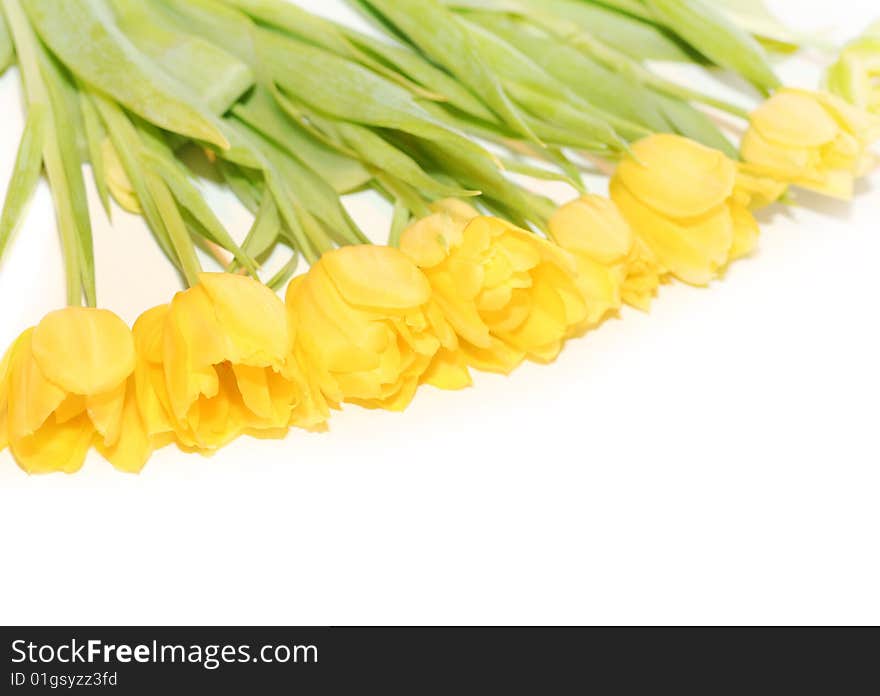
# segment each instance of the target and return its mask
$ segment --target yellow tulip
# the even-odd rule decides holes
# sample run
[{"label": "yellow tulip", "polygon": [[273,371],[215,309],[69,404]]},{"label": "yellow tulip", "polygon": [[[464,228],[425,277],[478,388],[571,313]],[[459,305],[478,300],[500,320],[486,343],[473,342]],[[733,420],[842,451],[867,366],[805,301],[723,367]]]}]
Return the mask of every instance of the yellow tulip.
[{"label": "yellow tulip", "polygon": [[838,97],[824,92],[811,92],[793,89],[784,89],[779,91],[752,114],[751,125],[743,139],[742,156],[747,163],[778,179],[846,201],[852,198],[855,180],[871,168],[873,159],[867,148],[880,137],[880,118],[856,108]]},{"label": "yellow tulip", "polygon": [[401,240],[401,250],[419,266],[427,277],[435,299],[459,338],[460,350],[454,357],[443,355],[444,368],[463,370],[465,364],[487,371],[509,373],[526,358],[548,362],[558,355],[565,339],[587,319],[587,303],[577,283],[577,270],[574,258],[558,246],[496,218],[479,216],[469,220],[444,211],[420,220],[405,231]]},{"label": "yellow tulip", "polygon": [[618,310],[623,302],[647,311],[659,285],[661,270],[652,253],[635,235],[613,201],[590,193],[558,209],[549,222],[550,234],[560,246],[573,254],[578,263],[578,282],[587,301],[589,310],[587,324],[591,326],[601,321],[607,314]]},{"label": "yellow tulip", "polygon": [[446,387],[463,385],[445,382],[442,374],[430,372],[435,358],[444,349],[454,354],[456,346],[455,336],[432,300],[430,287],[425,277],[413,263],[397,249],[370,245],[346,247],[327,253],[305,274],[295,279],[288,288],[287,307],[291,322],[298,324],[296,347],[306,358],[324,395],[333,403],[349,402],[369,408],[402,410],[409,405],[420,383],[427,381]]},{"label": "yellow tulip", "polygon": [[95,442],[120,469],[139,469],[149,456],[132,435],[133,422],[129,408],[129,378],[135,366],[134,342],[127,326],[111,312],[95,309],[69,308],[48,314],[38,326],[23,333],[8,352],[0,371],[0,446],[9,446],[16,461],[27,473],[75,472],[81,468],[90,447]]},{"label": "yellow tulip", "polygon": [[312,390],[292,350],[293,338],[282,301],[268,288],[254,280],[237,274],[202,274],[198,285],[175,296],[170,304],[151,309],[139,318],[133,330],[138,357],[135,373],[138,405],[150,438],[174,438],[182,447],[211,452],[245,433],[257,436],[282,435],[291,425],[316,429],[325,423],[328,409],[318,395]]},{"label": "yellow tulip", "polygon": [[749,195],[737,188],[741,178],[737,165],[722,153],[676,135],[653,135],[633,145],[632,155],[621,162],[611,182],[611,197],[635,233],[650,249],[661,266],[682,281],[695,285],[706,285],[733,260],[749,253],[757,242],[759,227],[748,209]]}]

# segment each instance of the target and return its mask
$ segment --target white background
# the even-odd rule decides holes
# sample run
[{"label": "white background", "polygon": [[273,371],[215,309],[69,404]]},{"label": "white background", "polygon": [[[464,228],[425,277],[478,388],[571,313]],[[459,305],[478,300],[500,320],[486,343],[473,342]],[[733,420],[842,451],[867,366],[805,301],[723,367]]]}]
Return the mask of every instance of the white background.
[{"label": "white background", "polygon": [[[0,622],[101,624],[580,623],[877,623],[880,619],[878,395],[880,391],[877,264],[880,257],[880,176],[872,178],[852,207],[802,195],[802,207],[765,216],[761,250],[709,290],[667,286],[649,317],[630,310],[584,340],[572,343],[553,367],[526,366],[509,379],[479,375],[476,388],[459,394],[424,390],[404,416],[350,409],[335,416],[330,434],[292,433],[285,442],[241,441],[209,460],[163,450],[139,477],[118,474],[96,456],[78,476],[26,477],[6,453],[0,455]],[[64,300],[60,260],[48,189],[42,186],[0,276],[0,343],[5,344]],[[100,300],[130,321],[150,305],[166,301],[178,286],[139,220],[116,210],[114,227],[94,209]],[[792,25],[811,31],[830,29],[840,39],[858,33],[874,16],[865,0],[826,2],[788,0],[773,4]],[[21,128],[21,96],[15,70],[0,80],[0,196],[4,191]],[[810,56],[781,68],[788,81],[815,87],[822,61]],[[361,196],[351,204],[359,220],[379,231],[385,212],[372,200]],[[224,198],[215,198],[237,234],[246,231],[248,219]],[[337,5],[315,0],[311,5],[332,14]]]}]

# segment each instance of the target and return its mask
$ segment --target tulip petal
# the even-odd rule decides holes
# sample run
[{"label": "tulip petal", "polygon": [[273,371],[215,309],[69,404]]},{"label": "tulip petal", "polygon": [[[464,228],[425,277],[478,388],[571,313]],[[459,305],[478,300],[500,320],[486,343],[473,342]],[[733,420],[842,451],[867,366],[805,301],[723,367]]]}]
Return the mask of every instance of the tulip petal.
[{"label": "tulip petal", "polygon": [[473,381],[462,354],[456,351],[441,350],[437,354],[422,378],[422,382],[440,389],[452,391],[459,390],[472,386]]},{"label": "tulip petal", "polygon": [[620,262],[628,254],[634,243],[633,233],[613,201],[596,195],[587,195],[559,208],[550,220],[549,225],[552,236],[560,246],[571,252],[588,256],[600,264],[611,265]]},{"label": "tulip petal", "polygon": [[11,439],[11,449],[14,457],[21,468],[29,474],[41,474],[61,472],[66,473],[74,473],[82,467],[95,434],[89,418],[85,413],[62,424],[55,423],[53,418],[35,433],[25,437]]},{"label": "tulip petal", "polygon": [[821,146],[834,140],[837,135],[839,128],[834,119],[813,96],[795,90],[782,90],[769,99],[751,115],[752,126],[767,140],[785,147],[809,148]]},{"label": "tulip petal", "polygon": [[633,155],[619,164],[616,177],[637,198],[663,215],[680,218],[700,216],[724,202],[733,192],[736,179],[736,165],[722,153],[681,137],[667,134],[661,134],[645,138],[632,146]]},{"label": "tulip petal", "polygon": [[391,247],[364,245],[336,250],[325,254],[319,263],[325,267],[329,276],[346,302],[356,306],[385,310],[417,307],[425,304],[430,300],[431,291],[427,280],[411,260],[400,251]]},{"label": "tulip petal", "polygon": [[33,331],[27,331],[18,339],[10,369],[10,384],[8,398],[8,421],[9,437],[11,441],[28,437],[40,430],[54,412],[67,399],[67,394],[59,387],[46,379],[36,363],[31,350]]},{"label": "tulip petal", "polygon": [[127,382],[123,382],[116,388],[103,394],[88,396],[85,401],[85,408],[94,426],[97,433],[103,437],[105,444],[111,445],[118,440],[122,424],[123,412],[126,400]]},{"label": "tulip petal", "polygon": [[112,390],[125,381],[135,368],[135,349],[131,332],[122,320],[109,311],[86,308],[72,307],[48,314],[33,331],[32,346],[34,358],[45,377],[67,392],[85,395],[98,394]]},{"label": "tulip petal", "polygon": [[706,285],[714,279],[718,270],[726,264],[734,241],[733,223],[728,206],[723,206],[703,217],[679,224],[660,215],[633,197],[629,190],[618,181],[612,180],[612,195],[635,232],[648,246],[662,265],[682,281],[699,286]]},{"label": "tulip petal", "polygon": [[125,396],[118,438],[109,446],[104,442],[99,442],[97,446],[102,455],[118,470],[129,473],[139,473],[145,466],[154,449],[153,441],[148,434],[139,410],[134,381],[130,379]]},{"label": "tulip petal", "polygon": [[11,345],[0,361],[0,451],[3,451],[8,445],[8,398],[10,377],[9,373],[13,355],[17,341]]},{"label": "tulip petal", "polygon": [[220,273],[211,274],[205,273],[200,276],[200,282],[211,301],[219,324],[234,351],[225,357],[232,362],[261,366],[279,367],[291,349],[291,341],[287,326],[284,304],[273,291],[264,285],[250,278],[236,274]]}]

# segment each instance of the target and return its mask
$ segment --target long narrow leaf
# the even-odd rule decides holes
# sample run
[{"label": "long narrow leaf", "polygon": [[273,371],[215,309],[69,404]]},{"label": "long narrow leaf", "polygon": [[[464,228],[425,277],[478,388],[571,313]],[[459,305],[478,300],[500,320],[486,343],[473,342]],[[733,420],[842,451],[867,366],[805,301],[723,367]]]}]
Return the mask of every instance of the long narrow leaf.
[{"label": "long narrow leaf", "polygon": [[248,99],[234,108],[235,115],[257,130],[270,137],[289,153],[314,170],[340,194],[351,192],[365,186],[372,177],[361,162],[326,145],[310,135],[290,118],[267,91],[258,86]]},{"label": "long narrow leaf", "polygon": [[80,90],[78,97],[80,111],[82,115],[89,156],[89,160],[95,184],[104,209],[109,219],[111,215],[110,197],[107,183],[107,174],[102,150],[103,142],[107,136],[106,131],[93,103],[85,91]]},{"label": "long narrow leaf", "polygon": [[14,60],[14,46],[5,18],[4,13],[0,10],[0,75],[11,65]]},{"label": "long narrow leaf", "polygon": [[467,29],[458,20],[439,0],[363,0],[371,7],[380,13],[410,39],[429,59],[444,67],[454,76],[482,98],[497,115],[512,128],[528,139],[538,140],[498,79],[485,64]]},{"label": "long narrow leaf", "polygon": [[147,146],[142,154],[142,161],[145,165],[153,168],[162,177],[181,207],[187,210],[200,224],[209,240],[231,253],[238,262],[252,274],[256,276],[256,267],[254,263],[235,242],[197,189],[189,180],[184,169],[174,157],[169,147],[159,139],[157,132],[145,139]]},{"label": "long narrow leaf", "polygon": [[0,260],[1,262],[9,240],[21,221],[27,206],[39,181],[43,159],[43,144],[47,135],[48,117],[45,105],[35,104],[29,111],[19,148],[14,170],[8,188],[0,221]]},{"label": "long narrow leaf", "polygon": [[111,0],[119,27],[138,49],[151,58],[171,77],[179,80],[215,115],[222,115],[255,83],[255,75],[248,65],[222,48],[199,37],[176,29],[155,6],[142,0]]},{"label": "long narrow leaf", "polygon": [[346,143],[361,155],[365,161],[407,182],[428,196],[433,198],[464,197],[478,195],[478,191],[469,191],[444,184],[434,179],[422,169],[416,161],[371,130],[357,125],[340,123],[338,128]]},{"label": "long narrow leaf", "polygon": [[667,131],[670,127],[652,93],[627,76],[611,70],[564,41],[547,33],[533,23],[498,12],[481,12],[467,14],[474,20],[499,35],[525,53],[556,79],[560,81],[586,101],[605,111],[658,132]]},{"label": "long narrow leaf", "polygon": [[378,56],[418,83],[432,92],[442,96],[444,101],[466,113],[485,121],[493,122],[498,120],[497,116],[477,97],[460,83],[445,72],[437,68],[422,56],[408,47],[395,45],[345,28],[347,34],[351,40],[363,49]]},{"label": "long narrow leaf", "polygon": [[281,233],[282,222],[276,203],[271,195],[265,195],[253,223],[242,245],[243,249],[248,256],[259,261],[268,254],[277,242]]},{"label": "long narrow leaf", "polygon": [[190,100],[184,89],[142,54],[114,23],[111,10],[103,0],[28,0],[26,7],[30,18],[43,39],[53,51],[77,77],[97,90],[110,96],[146,120],[172,132],[224,147],[228,144],[208,110]]},{"label": "long narrow leaf", "polygon": [[61,149],[55,135],[56,125],[48,90],[42,73],[39,42],[30,25],[19,0],[0,0],[9,24],[22,74],[29,109],[38,108],[45,109],[47,121],[43,146],[43,159],[52,192],[64,258],[67,302],[71,305],[80,305],[82,301],[82,282],[76,220]]},{"label": "long narrow leaf", "polygon": [[57,142],[62,159],[67,187],[66,193],[71,203],[76,241],[80,259],[80,270],[84,294],[89,306],[95,306],[97,300],[96,295],[95,265],[91,221],[82,167],[83,159],[88,156],[85,150],[84,127],[79,126],[82,120],[77,91],[71,77],[53,57],[41,51],[41,64],[53,111],[55,128],[52,136]]},{"label": "long narrow leaf", "polygon": [[149,189],[144,171],[140,163],[141,152],[143,147],[137,131],[129,118],[116,103],[99,94],[90,94],[103,120],[110,138],[118,155],[123,168],[136,195],[149,227],[163,252],[183,274],[182,262],[175,251],[159,210]]},{"label": "long narrow leaf", "polygon": [[744,77],[765,94],[780,86],[780,82],[769,65],[764,49],[753,37],[728,20],[711,5],[700,0],[644,0],[646,4],[665,25],[687,41],[704,55],[720,66],[733,70]]},{"label": "long narrow leaf", "polygon": [[423,98],[438,99],[443,97],[414,83],[403,74],[365,53],[350,39],[342,28],[329,20],[309,12],[285,0],[221,0],[248,15],[253,19],[268,26],[274,27],[302,40],[341,56],[361,63],[375,72],[413,91]]}]

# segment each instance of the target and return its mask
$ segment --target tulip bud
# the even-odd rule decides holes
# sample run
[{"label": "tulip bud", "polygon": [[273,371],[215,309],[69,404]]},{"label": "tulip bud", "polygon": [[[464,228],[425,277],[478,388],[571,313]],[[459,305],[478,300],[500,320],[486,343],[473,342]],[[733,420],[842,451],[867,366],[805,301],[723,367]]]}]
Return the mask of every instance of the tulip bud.
[{"label": "tulip bud", "polygon": [[789,89],[779,91],[752,114],[751,126],[742,141],[742,155],[745,162],[778,179],[833,197],[848,200],[853,196],[855,180],[869,171],[873,160],[867,148],[880,137],[880,119],[847,103],[843,99],[828,93]]}]

